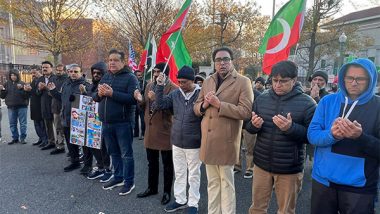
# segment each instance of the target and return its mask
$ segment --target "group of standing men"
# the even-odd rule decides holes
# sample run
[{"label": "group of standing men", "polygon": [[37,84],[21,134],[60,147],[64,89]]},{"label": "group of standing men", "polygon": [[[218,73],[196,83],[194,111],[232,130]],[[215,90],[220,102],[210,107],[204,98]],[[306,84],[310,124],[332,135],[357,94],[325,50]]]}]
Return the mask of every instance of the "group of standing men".
[{"label": "group of standing men", "polygon": [[[254,167],[246,171],[247,178],[253,174],[252,201],[249,213],[266,213],[272,193],[275,190],[279,213],[295,213],[297,197],[301,189],[306,152],[305,145],[309,143],[315,146],[315,159],[313,169],[312,205],[310,213],[373,213],[379,173],[380,133],[380,99],[374,92],[377,80],[376,69],[373,63],[366,59],[358,59],[343,66],[339,73],[339,92],[331,95],[325,94],[316,77],[323,75],[313,75],[316,87],[307,95],[297,81],[298,66],[290,61],[282,61],[273,66],[271,76],[271,87],[255,98],[250,80],[237,72],[233,65],[234,56],[231,49],[224,47],[215,50],[212,56],[215,72],[203,82],[202,88],[194,84],[195,76],[193,69],[184,65],[177,75],[179,87],[168,79],[170,68],[164,63],[157,64],[153,70],[153,79],[141,94],[139,82],[135,75],[125,66],[125,55],[122,51],[111,50],[108,57],[108,70],[97,83],[95,88],[87,84],[80,75],[80,68],[71,70],[70,78],[59,87],[56,81],[51,81],[51,63],[42,63],[43,76],[29,86],[20,86],[15,82],[10,86],[2,87],[1,97],[13,90],[24,97],[36,86],[35,95],[41,97],[42,120],[34,127],[44,127],[48,137],[39,136],[45,148],[55,147],[54,152],[62,152],[63,148],[48,134],[55,118],[53,112],[43,108],[48,97],[62,102],[60,110],[64,134],[72,161],[65,171],[70,171],[79,167],[78,148],[68,142],[70,114],[69,109],[76,94],[89,94],[99,105],[99,117],[103,124],[104,145],[112,159],[113,177],[102,187],[107,190],[122,186],[119,195],[128,195],[134,188],[134,160],[132,147],[136,105],[144,111],[145,130],[144,141],[148,163],[148,185],[146,190],[136,195],[141,199],[158,193],[159,155],[162,159],[164,173],[164,191],[161,202],[165,206],[165,211],[170,212],[186,208],[188,213],[198,213],[201,162],[205,163],[208,185],[208,213],[236,213],[236,203],[234,179],[234,166],[239,160],[240,144],[243,126],[247,134],[256,134],[256,143],[252,149]],[[170,203],[173,178],[174,174],[174,202]],[[10,72],[10,80],[17,80],[17,75]],[[25,142],[25,136],[21,134],[21,142]],[[8,100],[11,113],[14,108]],[[19,107],[24,109],[27,103],[23,103]],[[13,141],[19,141],[15,133]],[[189,183],[188,197],[185,191]],[[264,81],[259,81],[262,86]]]}]

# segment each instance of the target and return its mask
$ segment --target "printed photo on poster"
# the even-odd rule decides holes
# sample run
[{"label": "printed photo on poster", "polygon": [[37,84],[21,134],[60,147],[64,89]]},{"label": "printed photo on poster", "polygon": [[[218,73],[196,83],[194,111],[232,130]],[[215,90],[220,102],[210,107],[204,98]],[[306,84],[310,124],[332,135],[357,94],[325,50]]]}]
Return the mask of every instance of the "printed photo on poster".
[{"label": "printed photo on poster", "polygon": [[75,108],[72,108],[71,113],[71,122],[70,139],[70,143],[82,146],[85,145],[86,125],[86,111],[84,110],[79,109]]},{"label": "printed photo on poster", "polygon": [[96,112],[98,112],[98,103],[94,101],[93,100],[91,97],[82,95],[80,97],[79,109],[87,111]]},{"label": "printed photo on poster", "polygon": [[98,113],[96,113],[88,111],[87,114],[87,133],[86,146],[89,147],[99,149],[101,148],[101,135],[102,125],[100,119],[99,121],[99,117]]}]

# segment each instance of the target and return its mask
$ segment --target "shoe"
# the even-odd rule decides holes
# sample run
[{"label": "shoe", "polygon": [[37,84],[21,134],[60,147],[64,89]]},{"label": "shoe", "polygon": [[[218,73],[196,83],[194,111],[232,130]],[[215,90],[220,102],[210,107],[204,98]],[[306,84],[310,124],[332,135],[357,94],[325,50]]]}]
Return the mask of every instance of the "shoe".
[{"label": "shoe", "polygon": [[49,144],[41,148],[41,150],[47,150],[55,148],[55,145]]},{"label": "shoe", "polygon": [[43,143],[39,144],[39,147],[42,148],[48,145],[48,143],[46,142],[41,142]]},{"label": "shoe", "polygon": [[10,142],[8,142],[8,145],[13,145],[11,144],[19,143],[19,141],[17,140],[13,140]]},{"label": "shoe", "polygon": [[161,201],[161,204],[164,205],[168,204],[170,201],[171,197],[169,193],[164,193]]},{"label": "shoe", "polygon": [[251,170],[247,170],[244,175],[244,178],[248,179],[253,177],[253,172]]},{"label": "shoe", "polygon": [[38,141],[32,144],[34,146],[39,145],[43,142],[42,141]]},{"label": "shoe", "polygon": [[84,155],[82,155],[84,154],[80,155],[79,160],[79,162],[83,164],[84,162]]},{"label": "shoe", "polygon": [[119,195],[122,196],[127,195],[132,192],[132,191],[135,187],[135,184],[131,185],[125,186],[125,184],[119,192]]},{"label": "shoe", "polygon": [[189,214],[198,214],[198,208],[196,207],[189,207],[186,209],[186,213]]},{"label": "shoe", "polygon": [[69,172],[74,170],[80,168],[80,163],[71,163],[70,165],[64,168],[64,172]]},{"label": "shoe", "polygon": [[20,143],[22,144],[26,144],[28,143],[24,140],[26,139],[21,139]]},{"label": "shoe", "polygon": [[96,180],[94,179],[100,178],[104,175],[105,171],[105,170],[94,169],[87,177],[87,179],[92,180]]},{"label": "shoe", "polygon": [[54,155],[62,153],[66,152],[65,151],[65,149],[58,149],[58,148],[50,152],[50,155]]},{"label": "shoe", "polygon": [[154,191],[149,188],[145,190],[145,191],[138,194],[137,195],[138,198],[144,198],[149,196],[158,194],[158,191]]},{"label": "shoe", "polygon": [[80,174],[85,175],[87,176],[90,172],[91,174],[92,168],[92,166],[85,166],[80,170]]},{"label": "shoe", "polygon": [[108,182],[114,177],[111,171],[112,170],[105,170],[104,174],[103,175],[100,179],[100,182],[103,183],[104,183]]},{"label": "shoe", "polygon": [[180,204],[176,202],[174,202],[170,204],[165,207],[164,211],[169,212],[174,212],[178,210],[187,208],[189,206],[185,203],[186,204]]},{"label": "shoe", "polygon": [[140,139],[138,140],[143,140],[144,138],[144,136],[142,136],[138,138]]},{"label": "shoe", "polygon": [[112,180],[108,182],[108,183],[103,186],[103,189],[106,190],[111,190],[116,187],[121,186],[125,185],[124,184],[123,180],[118,180],[112,179]]}]

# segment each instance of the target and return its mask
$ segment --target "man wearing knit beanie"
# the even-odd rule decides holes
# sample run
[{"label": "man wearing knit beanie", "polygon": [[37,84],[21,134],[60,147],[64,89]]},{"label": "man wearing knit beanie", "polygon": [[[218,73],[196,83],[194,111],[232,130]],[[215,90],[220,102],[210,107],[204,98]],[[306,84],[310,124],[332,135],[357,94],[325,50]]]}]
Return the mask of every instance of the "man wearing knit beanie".
[{"label": "man wearing knit beanie", "polygon": [[321,71],[317,71],[313,73],[311,77],[311,90],[307,92],[306,93],[312,97],[317,103],[319,102],[321,98],[329,94],[325,88],[328,81],[328,76],[325,72]]}]

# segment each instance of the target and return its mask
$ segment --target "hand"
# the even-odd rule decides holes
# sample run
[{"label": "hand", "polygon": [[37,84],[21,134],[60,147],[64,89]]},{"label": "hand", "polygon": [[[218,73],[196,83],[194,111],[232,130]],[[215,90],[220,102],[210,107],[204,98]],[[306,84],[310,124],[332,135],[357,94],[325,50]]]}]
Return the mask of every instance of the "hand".
[{"label": "hand", "polygon": [[136,100],[136,101],[141,103],[143,100],[141,93],[140,93],[139,89],[136,89],[134,92],[134,97]]},{"label": "hand", "polygon": [[0,90],[5,90],[4,86],[2,85],[0,85]]},{"label": "hand", "polygon": [[156,80],[158,85],[164,86],[163,85],[165,84],[166,78],[166,77],[162,71],[157,78]]},{"label": "hand", "polygon": [[30,84],[26,84],[25,86],[24,84],[24,91],[28,91],[28,92],[32,90],[32,88]]},{"label": "hand", "polygon": [[252,112],[251,122],[254,127],[257,128],[261,128],[263,123],[264,123],[264,120],[260,117],[254,112]]},{"label": "hand", "polygon": [[361,136],[362,132],[362,126],[356,120],[353,122],[345,118],[339,121],[339,129],[340,129],[342,133],[344,138],[355,139]]},{"label": "hand", "polygon": [[149,91],[148,94],[148,96],[149,100],[154,101],[155,99],[155,93],[153,91]]},{"label": "hand", "polygon": [[332,134],[334,138],[340,140],[344,138],[343,134],[339,128],[339,121],[343,118],[338,117],[340,118],[338,118],[334,121],[332,126],[331,129],[330,128]]},{"label": "hand", "polygon": [[111,97],[112,97],[113,93],[113,89],[107,84],[103,84],[104,92],[104,96]]},{"label": "hand", "polygon": [[98,87],[98,96],[101,97],[105,96],[104,92],[105,90],[104,86],[102,85],[104,84],[100,84]]},{"label": "hand", "polygon": [[47,86],[47,87],[49,90],[50,91],[55,89],[56,87],[56,86],[53,82],[49,82]]},{"label": "hand", "polygon": [[311,97],[314,98],[319,97],[319,90],[320,90],[318,86],[318,85],[315,84],[311,89],[310,94]]},{"label": "hand", "polygon": [[291,115],[292,114],[288,113],[286,118],[280,114],[276,115],[272,118],[274,123],[281,131],[285,131],[289,130],[292,124],[292,120]]},{"label": "hand", "polygon": [[18,89],[23,89],[23,85],[19,83],[19,84],[16,85]]},{"label": "hand", "polygon": [[88,92],[86,90],[86,86],[82,84],[80,84],[79,87],[79,89],[81,93],[82,94]]},{"label": "hand", "polygon": [[219,109],[220,107],[221,102],[220,101],[218,97],[216,96],[214,91],[210,91],[210,93],[209,91],[205,97],[205,100],[208,104],[213,106]]},{"label": "hand", "polygon": [[46,89],[46,84],[42,82],[39,82],[38,86],[38,90],[42,91],[42,90]]}]

